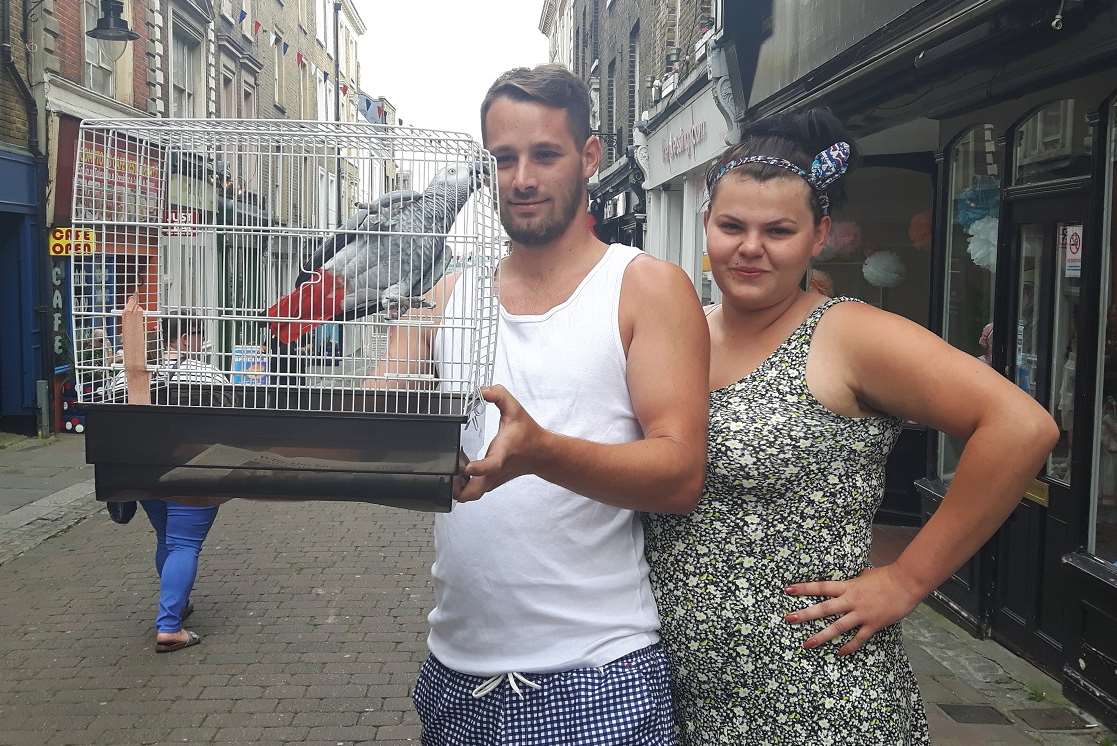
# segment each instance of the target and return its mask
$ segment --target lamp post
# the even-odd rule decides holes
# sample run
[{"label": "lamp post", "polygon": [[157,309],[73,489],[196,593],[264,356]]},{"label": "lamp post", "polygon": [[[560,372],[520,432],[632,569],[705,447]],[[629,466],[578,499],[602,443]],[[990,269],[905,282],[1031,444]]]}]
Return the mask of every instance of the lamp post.
[{"label": "lamp post", "polygon": [[114,63],[120,59],[124,52],[129,41],[133,41],[139,38],[139,34],[129,28],[128,22],[122,17],[124,8],[123,0],[101,0],[101,6],[102,16],[98,19],[96,27],[87,31],[87,36],[99,40],[106,54]]}]

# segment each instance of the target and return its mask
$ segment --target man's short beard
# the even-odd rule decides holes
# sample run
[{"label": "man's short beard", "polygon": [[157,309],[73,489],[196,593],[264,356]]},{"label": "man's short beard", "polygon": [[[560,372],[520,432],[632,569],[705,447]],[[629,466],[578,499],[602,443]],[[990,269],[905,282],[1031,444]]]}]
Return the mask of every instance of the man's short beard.
[{"label": "man's short beard", "polygon": [[567,204],[563,205],[564,211],[552,221],[543,222],[534,227],[519,229],[505,212],[506,206],[501,204],[502,221],[505,231],[513,243],[523,246],[532,247],[545,245],[553,241],[563,234],[579,214],[584,211],[584,184],[578,182],[573,189],[574,193],[566,192],[563,196],[568,198]]}]

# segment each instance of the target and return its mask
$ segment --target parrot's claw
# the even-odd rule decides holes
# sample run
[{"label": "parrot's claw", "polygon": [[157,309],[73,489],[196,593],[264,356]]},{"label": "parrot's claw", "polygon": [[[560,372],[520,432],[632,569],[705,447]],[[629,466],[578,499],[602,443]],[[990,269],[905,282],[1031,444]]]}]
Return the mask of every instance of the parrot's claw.
[{"label": "parrot's claw", "polygon": [[388,320],[397,320],[404,314],[414,308],[433,309],[435,306],[432,302],[422,297],[397,297],[386,301],[384,305],[384,312]]}]

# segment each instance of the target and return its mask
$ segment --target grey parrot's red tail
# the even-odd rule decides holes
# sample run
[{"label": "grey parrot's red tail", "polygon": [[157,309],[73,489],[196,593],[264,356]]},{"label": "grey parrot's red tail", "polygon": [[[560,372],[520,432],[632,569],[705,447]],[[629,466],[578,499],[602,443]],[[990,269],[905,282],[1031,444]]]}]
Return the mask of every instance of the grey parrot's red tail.
[{"label": "grey parrot's red tail", "polygon": [[345,283],[341,278],[327,271],[318,269],[314,279],[301,285],[280,299],[266,311],[266,316],[274,318],[294,318],[300,321],[276,321],[268,323],[270,332],[280,343],[290,344],[321,324],[341,314],[345,295]]}]

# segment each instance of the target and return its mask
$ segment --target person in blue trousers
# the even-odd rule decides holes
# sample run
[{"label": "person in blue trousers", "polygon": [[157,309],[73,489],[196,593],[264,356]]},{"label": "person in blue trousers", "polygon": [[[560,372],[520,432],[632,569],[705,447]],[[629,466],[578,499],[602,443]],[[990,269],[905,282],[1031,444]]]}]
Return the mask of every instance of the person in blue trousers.
[{"label": "person in blue trousers", "polygon": [[[178,650],[198,644],[202,640],[199,635],[183,627],[183,621],[193,611],[190,596],[197,573],[202,545],[217,516],[218,505],[187,504],[175,500],[147,499],[140,502],[155,531],[157,540],[155,562],[160,581],[160,593],[156,627],[156,652],[161,653]],[[160,320],[167,351],[168,383],[206,383],[219,385],[228,381],[219,370],[196,358],[204,340],[202,324],[199,319],[170,317]],[[127,401],[132,404],[150,404],[151,377],[146,367],[146,333],[143,310],[134,296],[128,302],[122,314],[125,384],[127,388]]]},{"label": "person in blue trousers", "polygon": [[199,558],[203,543],[217,516],[218,506],[200,507],[181,504],[169,500],[152,499],[139,501],[155,530],[157,541],[155,564],[160,580],[160,591],[157,621],[156,653],[170,652],[194,645],[202,641],[198,634],[183,627],[183,621],[193,611],[190,595],[197,574]]}]

